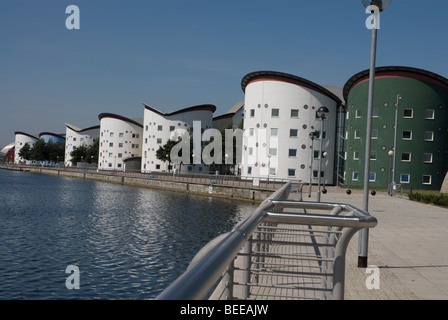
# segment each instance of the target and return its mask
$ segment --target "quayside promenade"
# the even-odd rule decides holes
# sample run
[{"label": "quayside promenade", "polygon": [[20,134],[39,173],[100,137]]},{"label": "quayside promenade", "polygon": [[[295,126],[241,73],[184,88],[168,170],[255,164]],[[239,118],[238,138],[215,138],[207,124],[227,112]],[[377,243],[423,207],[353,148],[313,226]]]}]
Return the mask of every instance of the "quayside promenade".
[{"label": "quayside promenade", "polygon": [[[448,299],[448,243],[447,239],[448,221],[448,209],[431,205],[416,202],[397,196],[391,197],[385,193],[378,192],[375,196],[369,196],[369,213],[378,220],[377,227],[369,229],[369,245],[368,266],[378,266],[380,274],[380,289],[366,289],[366,280],[369,275],[364,268],[357,268],[358,252],[358,233],[353,237],[349,245],[346,258],[345,300],[444,300]],[[327,187],[328,192],[320,198],[322,202],[330,202],[347,203],[362,209],[363,195],[361,190],[352,190],[351,195],[347,195],[344,189],[333,187]],[[304,200],[316,200],[315,192],[308,198],[307,190],[304,190]],[[297,194],[291,193],[289,198],[297,198]]]}]

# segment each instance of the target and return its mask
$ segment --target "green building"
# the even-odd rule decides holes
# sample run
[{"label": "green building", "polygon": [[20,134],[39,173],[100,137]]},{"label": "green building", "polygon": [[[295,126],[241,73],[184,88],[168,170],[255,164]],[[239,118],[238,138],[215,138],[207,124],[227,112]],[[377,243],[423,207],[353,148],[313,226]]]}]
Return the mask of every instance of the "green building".
[{"label": "green building", "polygon": [[[394,181],[404,188],[440,190],[448,168],[448,79],[428,71],[414,68],[394,66],[390,67],[378,67],[375,74],[370,163],[369,181],[372,188],[386,188]],[[365,153],[369,75],[369,69],[353,75],[345,84],[343,92],[346,103],[345,138],[344,185],[349,186],[363,186]],[[393,170],[395,163],[395,175]]]}]

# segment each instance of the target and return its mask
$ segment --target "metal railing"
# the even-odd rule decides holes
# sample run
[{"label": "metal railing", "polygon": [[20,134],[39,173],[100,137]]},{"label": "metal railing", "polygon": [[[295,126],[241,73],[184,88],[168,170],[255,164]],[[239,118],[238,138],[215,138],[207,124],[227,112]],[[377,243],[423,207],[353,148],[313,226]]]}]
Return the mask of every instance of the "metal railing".
[{"label": "metal railing", "polygon": [[287,200],[291,186],[290,181],[262,203],[251,216],[241,222],[230,232],[217,237],[200,250],[189,265],[188,269],[156,298],[162,300],[227,299],[344,299],[345,265],[345,255],[349,241],[358,230],[376,226],[377,220],[363,211],[346,204],[317,203]]}]

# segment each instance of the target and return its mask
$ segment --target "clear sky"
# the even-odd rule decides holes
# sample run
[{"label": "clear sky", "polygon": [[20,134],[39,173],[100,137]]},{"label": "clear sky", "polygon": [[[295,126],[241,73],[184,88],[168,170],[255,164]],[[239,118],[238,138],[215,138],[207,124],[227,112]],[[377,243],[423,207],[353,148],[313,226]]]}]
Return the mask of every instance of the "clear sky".
[{"label": "clear sky", "polygon": [[[98,115],[103,112],[115,113],[130,118],[143,118],[143,102],[166,112],[201,104],[213,104],[217,106],[216,116],[226,113],[235,103],[245,100],[240,81],[248,73],[261,70],[279,71],[302,77],[319,84],[343,87],[346,81],[355,73],[369,68],[371,33],[364,25],[368,15],[359,0],[93,0],[0,0],[0,149],[14,140],[14,131],[22,131],[32,134],[43,132],[65,133],[65,122],[84,128],[99,124]],[[448,0],[393,0],[391,6],[381,14],[377,53],[377,66],[397,65],[421,68],[448,78]],[[67,5],[76,4],[80,10],[80,30],[68,30],[65,25]]]}]

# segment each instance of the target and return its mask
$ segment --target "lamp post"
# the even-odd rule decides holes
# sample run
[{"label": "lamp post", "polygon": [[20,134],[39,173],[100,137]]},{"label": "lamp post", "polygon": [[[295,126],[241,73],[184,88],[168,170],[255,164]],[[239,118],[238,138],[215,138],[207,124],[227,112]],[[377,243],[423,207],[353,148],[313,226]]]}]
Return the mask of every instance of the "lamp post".
[{"label": "lamp post", "polygon": [[[393,167],[391,163],[392,159],[394,156],[394,151],[389,149],[388,154],[390,158],[389,165],[389,167],[388,184],[389,182],[391,178],[391,170]],[[389,184],[388,185],[388,194],[392,196],[392,182]]]},{"label": "lamp post", "polygon": [[398,118],[399,100],[401,100],[401,97],[398,93],[397,96],[396,103],[394,104],[395,108],[395,115],[394,130],[394,134],[393,155],[392,173],[391,192],[391,196],[394,196],[396,188],[395,175],[396,167],[395,169],[396,163],[396,161],[397,137]]},{"label": "lamp post", "polygon": [[312,176],[313,171],[313,167],[314,149],[314,140],[316,136],[316,135],[315,131],[313,131],[309,133],[309,136],[311,140],[311,154],[310,169],[309,188],[309,193],[308,197],[311,197],[312,185],[312,180],[313,174]]},{"label": "lamp post", "polygon": [[[326,173],[326,164],[324,164],[324,168],[323,173],[324,171],[323,178],[324,178],[323,185],[323,191],[322,191],[325,195],[326,191],[325,187]],[[324,159],[326,159],[328,155],[329,154],[325,151],[323,154]]]},{"label": "lamp post", "polygon": [[[376,54],[377,34],[377,29],[379,26],[379,21],[375,21],[374,25],[372,29],[371,50],[370,63],[369,86],[368,97],[367,120],[366,131],[365,160],[364,176],[363,210],[368,213],[369,189],[370,157],[371,149],[372,114],[373,106],[374,87]],[[367,266],[368,239],[369,233],[367,228],[365,228],[360,230],[358,246],[358,267],[366,268]],[[392,0],[362,0],[363,5],[374,14],[374,19],[379,19],[379,13],[374,10],[384,11],[390,4]]]},{"label": "lamp post", "polygon": [[267,155],[268,159],[268,168],[267,183],[269,184],[270,166],[270,162],[271,154],[269,154]]},{"label": "lamp post", "polygon": [[318,109],[317,114],[321,121],[320,143],[319,158],[319,162],[318,181],[317,202],[320,202],[320,195],[321,191],[320,189],[321,177],[322,157],[323,142],[324,136],[324,121],[327,117],[329,110],[327,107],[323,106]]}]

